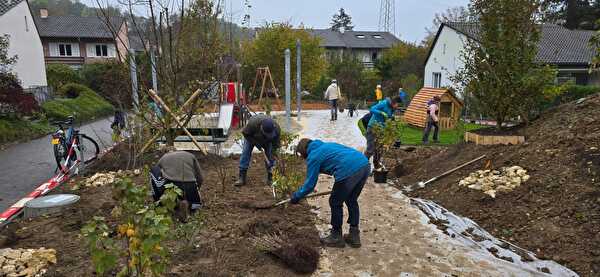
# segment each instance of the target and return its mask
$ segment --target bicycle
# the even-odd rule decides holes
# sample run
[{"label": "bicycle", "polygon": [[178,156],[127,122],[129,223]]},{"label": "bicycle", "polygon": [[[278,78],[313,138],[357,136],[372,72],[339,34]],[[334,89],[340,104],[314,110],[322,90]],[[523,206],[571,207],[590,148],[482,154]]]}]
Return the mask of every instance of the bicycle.
[{"label": "bicycle", "polygon": [[[58,130],[53,133],[51,143],[53,146],[54,155],[57,165],[56,171],[59,171],[64,174],[68,174],[74,169],[74,173],[78,174],[80,170],[83,170],[85,166],[97,158],[99,153],[99,147],[96,141],[74,128],[74,117],[69,115],[68,120],[51,122],[52,124],[58,126]],[[68,126],[67,130],[62,126]]]}]

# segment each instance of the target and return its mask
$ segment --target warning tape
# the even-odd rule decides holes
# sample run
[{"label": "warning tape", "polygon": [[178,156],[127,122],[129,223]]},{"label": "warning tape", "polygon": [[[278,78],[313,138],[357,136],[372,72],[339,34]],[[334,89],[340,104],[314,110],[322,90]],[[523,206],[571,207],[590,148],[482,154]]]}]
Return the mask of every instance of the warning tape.
[{"label": "warning tape", "polygon": [[[70,175],[60,172],[55,176],[40,185],[25,197],[21,199],[10,207],[0,214],[0,227],[10,222],[12,218],[19,214],[22,210],[27,202],[34,199],[44,195],[65,182],[70,178]],[[103,152],[98,155],[98,159],[106,153],[112,150],[116,145],[114,145],[102,151]],[[71,168],[71,169],[78,165],[78,160]]]}]

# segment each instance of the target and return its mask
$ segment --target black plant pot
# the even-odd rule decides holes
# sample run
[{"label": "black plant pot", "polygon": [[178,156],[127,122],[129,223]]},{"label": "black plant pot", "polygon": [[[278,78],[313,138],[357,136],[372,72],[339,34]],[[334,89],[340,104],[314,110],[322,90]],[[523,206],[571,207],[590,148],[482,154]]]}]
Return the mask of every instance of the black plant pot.
[{"label": "black plant pot", "polygon": [[387,183],[387,176],[388,172],[387,170],[379,171],[375,170],[373,173],[374,178],[374,182],[377,183]]}]

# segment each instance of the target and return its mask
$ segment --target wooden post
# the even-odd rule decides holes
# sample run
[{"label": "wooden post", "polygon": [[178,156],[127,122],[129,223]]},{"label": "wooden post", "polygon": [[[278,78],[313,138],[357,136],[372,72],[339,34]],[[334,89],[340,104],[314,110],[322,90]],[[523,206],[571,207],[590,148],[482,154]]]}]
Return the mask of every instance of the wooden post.
[{"label": "wooden post", "polygon": [[154,100],[156,102],[166,110],[173,118],[176,122],[178,126],[179,127],[183,129],[186,134],[192,141],[199,150],[205,155],[207,155],[207,153],[199,144],[194,137],[181,122],[178,118],[171,110],[155,92],[151,89],[147,91],[149,92],[149,94]]}]

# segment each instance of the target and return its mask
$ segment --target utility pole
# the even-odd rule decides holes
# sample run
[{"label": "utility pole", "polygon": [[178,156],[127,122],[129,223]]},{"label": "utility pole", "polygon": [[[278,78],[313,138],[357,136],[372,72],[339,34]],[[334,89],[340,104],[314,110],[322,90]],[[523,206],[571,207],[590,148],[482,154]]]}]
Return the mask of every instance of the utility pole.
[{"label": "utility pole", "polygon": [[286,108],[287,126],[287,127],[288,132],[291,128],[291,60],[290,62],[291,56],[291,51],[287,48],[285,51],[285,104]]},{"label": "utility pole", "polygon": [[395,0],[380,0],[381,2],[379,18],[379,31],[389,32],[395,35],[396,34],[395,23]]},{"label": "utility pole", "polygon": [[299,39],[298,38],[296,42],[297,60],[296,84],[297,102],[297,120],[300,121],[301,105],[301,75],[301,43]]},{"label": "utility pole", "polygon": [[130,49],[129,58],[130,56],[130,72],[132,88],[132,94],[134,110],[136,113],[139,112],[139,105],[138,88],[137,71],[134,51]]}]

